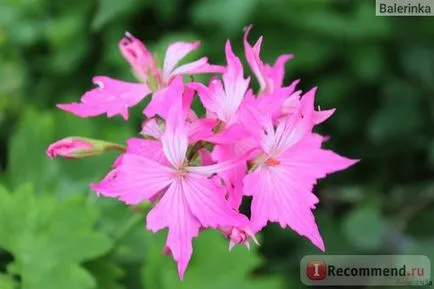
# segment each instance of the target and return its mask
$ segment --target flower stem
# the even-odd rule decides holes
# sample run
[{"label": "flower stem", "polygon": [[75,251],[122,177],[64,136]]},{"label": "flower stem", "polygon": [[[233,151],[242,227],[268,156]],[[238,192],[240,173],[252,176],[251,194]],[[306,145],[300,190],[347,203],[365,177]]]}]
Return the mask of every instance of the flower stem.
[{"label": "flower stem", "polygon": [[114,238],[114,243],[113,248],[113,252],[122,242],[139,224],[143,224],[146,214],[150,207],[150,203],[146,203],[146,205],[141,207],[139,212],[134,213],[121,227],[118,231],[118,233]]},{"label": "flower stem", "polygon": [[115,238],[114,239],[114,247],[116,247],[121,243],[123,239],[129,235],[140,223],[144,222],[144,216],[141,214],[133,214],[121,228],[119,232]]}]

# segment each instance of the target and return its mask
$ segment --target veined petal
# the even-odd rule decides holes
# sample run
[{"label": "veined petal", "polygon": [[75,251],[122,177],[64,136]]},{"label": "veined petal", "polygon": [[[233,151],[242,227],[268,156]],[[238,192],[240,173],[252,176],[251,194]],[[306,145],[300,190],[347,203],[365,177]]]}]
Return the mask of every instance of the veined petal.
[{"label": "veined petal", "polygon": [[125,153],[122,158],[121,164],[107,175],[99,184],[91,184],[92,189],[93,189],[102,195],[109,197],[116,197],[127,204],[137,204],[145,200],[150,200],[155,195],[168,186],[173,181],[173,170],[152,160],[136,154]]},{"label": "veined petal", "polygon": [[271,119],[269,118],[266,126],[264,126],[264,132],[262,135],[262,147],[265,152],[270,155],[277,156],[298,142],[307,134],[311,132],[314,125],[313,116],[314,111],[313,107],[315,91],[315,88],[305,94],[302,99],[299,108],[290,116],[282,118],[278,124],[276,129],[273,127]]},{"label": "veined petal", "polygon": [[206,140],[214,135],[213,128],[217,125],[218,121],[214,119],[209,119],[205,118],[203,119],[196,119],[192,121],[187,123],[188,131],[188,135],[189,141],[190,143],[194,143],[200,140]]},{"label": "veined petal", "polygon": [[145,158],[153,160],[161,164],[169,165],[168,161],[164,154],[162,147],[162,143],[157,140],[150,140],[138,138],[131,138],[127,140],[127,146],[126,153],[135,154],[145,157]]},{"label": "veined petal", "polygon": [[245,177],[244,182],[244,194],[253,196],[251,211],[252,229],[256,232],[266,225],[267,221],[277,222],[283,227],[288,226],[301,235],[308,237],[320,250],[325,249],[311,210],[315,208],[318,198],[312,193],[313,187],[318,180],[331,173],[345,169],[357,162],[340,156],[331,151],[320,149],[324,138],[318,135],[310,134],[281,154],[272,165],[263,165]]},{"label": "veined petal", "polygon": [[161,139],[163,146],[163,150],[167,158],[172,165],[177,169],[182,167],[184,162],[188,146],[188,133],[187,129],[185,125],[185,113],[182,109],[182,99],[179,98],[178,100],[175,100],[171,108],[170,108],[166,122],[166,126],[165,131]]},{"label": "veined petal", "polygon": [[235,123],[217,133],[215,133],[209,136],[206,140],[213,143],[218,144],[231,144],[239,141],[249,136],[248,132],[242,124],[238,123]]},{"label": "veined petal", "polygon": [[168,112],[174,103],[174,102],[181,101],[182,95],[184,90],[183,83],[181,78],[178,78],[166,87],[163,88],[154,93],[150,102],[146,107],[143,112],[148,118],[158,115],[162,117],[163,119],[167,119]]},{"label": "veined petal", "polygon": [[297,179],[297,175],[291,175],[292,171],[288,171],[283,167],[275,166],[277,167],[261,167],[245,177],[244,184],[245,194],[253,196],[251,208],[251,225],[254,232],[261,230],[269,221],[279,223],[282,228],[288,226],[299,234],[308,238],[316,246],[324,251],[324,244],[315,221],[314,216],[311,210],[318,201],[317,197],[311,193],[311,184],[307,184]]},{"label": "veined petal", "polygon": [[[247,172],[247,166],[246,162],[241,162],[240,164],[228,170],[218,172],[218,174],[223,180],[227,188],[228,194],[228,202],[230,203],[231,207],[238,211],[242,201],[243,193],[243,179]],[[237,156],[236,144],[225,144],[223,145],[216,145],[213,150],[212,155],[213,160],[217,162],[217,163],[238,157]]]},{"label": "veined petal", "polygon": [[221,191],[222,187],[217,185],[205,176],[197,174],[190,174],[183,179],[183,189],[192,214],[197,218],[203,227],[208,228],[216,228],[225,226],[242,227],[247,227],[249,223],[248,218],[232,209]]},{"label": "veined petal", "polygon": [[155,139],[159,140],[161,137],[163,133],[163,131],[162,129],[155,118],[152,118],[147,120],[142,123],[142,129],[140,133],[143,135],[152,137]]},{"label": "veined petal", "polygon": [[220,101],[226,120],[224,121],[229,123],[233,119],[235,114],[239,107],[247,91],[250,82],[250,78],[244,79],[243,74],[243,67],[239,58],[235,56],[232,50],[229,40],[227,40],[225,49],[227,62],[227,67],[226,71],[223,75],[224,90],[225,92],[224,97]]},{"label": "veined petal", "polygon": [[203,57],[193,62],[182,65],[174,69],[170,76],[181,75],[190,74],[188,75],[195,74],[195,71],[205,65],[206,65],[208,60],[207,57]]},{"label": "veined petal", "polygon": [[223,75],[223,82],[217,79],[211,80],[208,87],[205,86],[199,83],[191,83],[190,86],[197,91],[201,100],[207,111],[216,114],[217,118],[226,123],[233,123],[237,111],[247,91],[250,79],[244,79],[243,74],[243,68],[240,59],[234,55],[229,41],[227,41],[225,49],[226,50],[227,66],[226,70]]},{"label": "veined petal", "polygon": [[174,182],[168,189],[164,195],[153,209],[148,214],[146,224],[147,228],[153,232],[156,232],[164,228],[168,228],[168,235],[166,244],[178,266],[178,271],[180,279],[182,280],[192,254],[192,239],[198,235],[201,224],[192,213],[187,200],[182,182]]},{"label": "veined petal", "polygon": [[152,97],[152,99],[143,112],[148,118],[158,115],[164,119],[167,119],[168,113],[173,104],[178,101],[182,101],[182,109],[186,114],[190,108],[194,96],[194,92],[191,88],[185,87],[183,82],[182,77],[177,77],[167,86],[157,91]]},{"label": "veined petal", "polygon": [[213,165],[203,166],[189,167],[187,168],[189,172],[203,175],[207,176],[216,173],[231,169],[235,167],[240,165],[251,157],[255,152],[254,150],[250,150],[250,151],[240,156],[238,156],[233,159],[217,163]]},{"label": "veined petal", "polygon": [[325,138],[317,134],[310,134],[305,137],[298,143],[285,152],[280,157],[281,163],[291,169],[299,171],[299,175],[303,174],[305,180],[310,180],[313,184],[316,179],[324,178],[326,175],[346,169],[358,162],[358,160],[348,159],[337,154],[330,150],[321,149],[321,146]]},{"label": "veined petal", "polygon": [[63,104],[58,104],[57,107],[63,110],[68,111],[80,117],[92,117],[106,113],[108,117],[111,117],[120,114],[125,120],[128,119],[128,108],[136,105],[150,93],[150,89],[144,84],[131,83],[113,79],[103,76],[98,76],[93,78],[93,82],[99,86],[87,92],[81,97],[81,103]]},{"label": "veined petal", "polygon": [[264,91],[266,87],[265,71],[264,64],[260,58],[260,51],[262,43],[262,35],[253,47],[250,45],[247,39],[250,31],[252,27],[252,24],[245,30],[243,42],[244,42],[245,55],[248,63],[251,69],[255,75],[259,83],[260,87],[260,91]]},{"label": "veined petal", "polygon": [[200,41],[196,41],[194,42],[176,42],[170,45],[169,46],[166,52],[163,68],[163,76],[165,80],[168,80],[170,75],[174,70],[177,64],[187,55],[193,51],[199,48],[200,44]]}]

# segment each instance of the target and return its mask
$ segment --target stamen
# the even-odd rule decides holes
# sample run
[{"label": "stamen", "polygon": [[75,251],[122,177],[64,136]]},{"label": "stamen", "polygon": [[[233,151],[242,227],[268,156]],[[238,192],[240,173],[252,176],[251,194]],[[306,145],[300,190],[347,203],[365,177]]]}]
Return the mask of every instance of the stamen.
[{"label": "stamen", "polygon": [[268,158],[264,163],[269,166],[276,166],[280,164],[280,161],[273,158]]}]

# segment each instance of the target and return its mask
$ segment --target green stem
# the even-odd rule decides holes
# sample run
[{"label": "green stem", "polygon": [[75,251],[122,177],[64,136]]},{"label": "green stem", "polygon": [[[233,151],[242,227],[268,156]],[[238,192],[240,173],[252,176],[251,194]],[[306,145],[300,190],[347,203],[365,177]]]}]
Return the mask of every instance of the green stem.
[{"label": "green stem", "polygon": [[108,151],[118,150],[117,151],[125,152],[126,148],[125,146],[118,144],[114,143],[110,143],[109,146],[108,144],[105,150]]},{"label": "green stem", "polygon": [[113,250],[117,248],[121,243],[139,224],[144,223],[144,216],[141,214],[134,214],[128,219],[126,223],[122,226],[117,235],[114,239],[114,243]]},{"label": "green stem", "polygon": [[187,155],[187,160],[189,161],[193,160],[194,157],[199,150],[205,147],[207,143],[204,141],[200,141],[193,145],[189,151]]}]

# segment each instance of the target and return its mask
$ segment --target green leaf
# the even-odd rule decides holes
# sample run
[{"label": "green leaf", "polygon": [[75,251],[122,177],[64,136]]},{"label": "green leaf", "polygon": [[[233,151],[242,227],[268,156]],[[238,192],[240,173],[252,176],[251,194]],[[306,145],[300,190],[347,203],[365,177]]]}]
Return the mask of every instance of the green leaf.
[{"label": "green leaf", "polygon": [[157,12],[161,19],[166,21],[171,20],[173,21],[175,19],[176,13],[179,9],[182,4],[179,1],[175,0],[160,0],[155,2],[154,3],[154,8],[155,6]]},{"label": "green leaf", "polygon": [[0,272],[0,289],[13,289],[17,288],[17,285],[15,281],[11,276],[5,274],[1,274]]},{"label": "green leaf", "polygon": [[53,141],[53,133],[55,126],[54,120],[50,114],[46,113],[38,113],[34,111],[28,111],[17,127],[9,142],[8,168],[9,180],[12,186],[16,187],[23,183],[30,182],[35,183],[37,191],[41,191],[53,185],[58,167],[57,163],[49,160],[45,153],[50,141]]},{"label": "green leaf", "polygon": [[256,289],[268,288],[273,289],[282,288],[282,283],[280,279],[276,277],[269,277],[253,276],[252,271],[263,264],[255,248],[250,251],[243,246],[236,246],[230,253],[228,249],[228,242],[218,231],[203,231],[193,244],[194,250],[193,256],[184,278],[184,281],[180,281],[177,273],[176,266],[171,257],[166,257],[162,254],[162,250],[164,242],[164,234],[158,234],[149,240],[147,249],[149,254],[148,259],[149,263],[144,268],[144,282],[148,288],[159,288],[164,289],[174,288],[203,289],[201,288],[214,289],[232,288],[243,289]]},{"label": "green leaf", "polygon": [[9,144],[8,177],[12,187],[16,187],[23,183],[28,182],[35,184],[35,192],[43,193],[47,190],[54,191],[62,196],[66,196],[89,191],[88,182],[98,182],[102,176],[108,172],[113,161],[120,154],[114,152],[106,153],[100,156],[76,160],[67,160],[60,158],[53,160],[49,159],[46,153],[48,146],[59,139],[70,136],[95,137],[99,139],[111,140],[115,142],[122,143],[134,133],[127,126],[107,126],[107,122],[97,125],[95,120],[81,119],[63,112],[53,113],[27,110],[20,123],[12,136]]},{"label": "green leaf", "polygon": [[86,268],[90,271],[95,278],[98,286],[94,289],[120,289],[125,288],[120,284],[120,280],[124,275],[124,270],[108,256],[106,256],[90,262],[86,264]]},{"label": "green leaf", "polygon": [[[390,143],[398,142],[394,145],[399,145],[404,146],[406,150],[411,146],[416,144],[414,135],[418,134],[423,129],[423,120],[421,112],[420,114],[421,100],[420,96],[415,91],[415,87],[410,83],[403,81],[391,80],[385,85],[382,103],[377,111],[371,119],[368,129],[370,139],[377,144]],[[401,119],[405,115],[405,122]]]},{"label": "green leaf", "polygon": [[343,230],[349,242],[351,242],[356,248],[370,250],[377,249],[381,246],[384,238],[385,228],[385,221],[383,218],[379,209],[375,207],[360,207],[350,212],[343,222]]},{"label": "green leaf", "polygon": [[14,255],[14,261],[13,266],[9,266],[14,273],[20,275],[23,289],[37,289],[41,288],[48,289],[78,289],[93,288],[96,284],[94,279],[90,273],[82,267],[82,263],[104,255],[111,249],[112,243],[104,234],[94,229],[97,213],[94,208],[86,205],[84,197],[57,202],[55,197],[51,195],[44,195],[36,197],[31,186],[24,186],[13,194],[9,194],[5,189],[0,189],[0,232],[7,232],[7,234],[0,234],[0,247]]},{"label": "green leaf", "polygon": [[114,0],[99,0],[99,7],[95,16],[92,23],[92,28],[95,30],[99,30],[112,21],[122,16],[124,16],[136,11],[148,1],[138,0],[124,0],[120,1]]},{"label": "green leaf", "polygon": [[231,33],[237,31],[242,31],[243,26],[248,25],[247,21],[251,13],[252,13],[257,2],[256,0],[240,0],[236,1],[226,0],[215,1],[211,0],[207,0],[196,3],[192,12],[192,17],[198,24],[214,24],[218,25],[227,33]]}]

